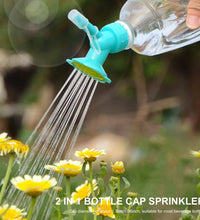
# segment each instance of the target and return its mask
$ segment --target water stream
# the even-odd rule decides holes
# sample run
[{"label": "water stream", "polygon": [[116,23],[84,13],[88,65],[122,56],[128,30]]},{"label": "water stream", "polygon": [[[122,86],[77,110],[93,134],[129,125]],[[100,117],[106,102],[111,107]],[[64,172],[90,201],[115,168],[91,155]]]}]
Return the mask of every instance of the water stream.
[{"label": "water stream", "polygon": [[[30,147],[29,155],[21,161],[16,161],[14,166],[19,166],[19,171],[13,176],[23,176],[27,174],[32,176],[35,175],[42,175],[49,174],[56,177],[58,185],[62,183],[63,176],[43,169],[46,164],[52,164],[62,159],[69,159],[83,123],[97,86],[98,82],[76,70],[74,70],[71,74],[45,113],[29,138],[26,142]],[[36,220],[46,220],[50,219],[53,204],[56,194],[53,190],[49,193],[44,193],[38,198],[32,219]],[[27,204],[30,204],[30,198],[23,193],[16,189],[10,184],[6,192],[6,199],[5,203],[13,204],[21,208],[25,208],[28,210]]]}]

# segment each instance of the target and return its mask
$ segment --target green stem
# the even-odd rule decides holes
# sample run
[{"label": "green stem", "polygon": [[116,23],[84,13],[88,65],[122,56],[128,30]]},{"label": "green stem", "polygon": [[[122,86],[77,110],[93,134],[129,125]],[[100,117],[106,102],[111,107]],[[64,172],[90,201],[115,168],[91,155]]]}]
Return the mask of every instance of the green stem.
[{"label": "green stem", "polygon": [[58,204],[57,209],[58,219],[61,220],[62,218],[60,210],[60,206]]},{"label": "green stem", "polygon": [[86,205],[85,206],[85,211],[84,216],[84,220],[87,220],[87,211],[88,209]]},{"label": "green stem", "polygon": [[32,215],[35,205],[37,197],[31,197],[31,205],[28,213],[27,220],[31,220]]},{"label": "green stem", "polygon": [[197,217],[197,220],[200,220],[200,212]]},{"label": "green stem", "polygon": [[[89,161],[89,167],[90,181],[92,193],[92,197],[95,198],[94,188],[93,185],[92,181],[93,181],[92,167],[92,163],[93,162]],[[94,220],[98,219],[97,218],[96,211],[96,204],[94,207]]]},{"label": "green stem", "polygon": [[[71,195],[70,184],[70,177],[66,177],[66,195],[69,199]],[[70,200],[68,204],[67,207],[68,205],[69,219],[72,220],[73,220],[72,210],[70,202]]]},{"label": "green stem", "polygon": [[130,211],[132,206],[131,203],[128,208],[127,213],[126,220],[129,220],[130,215]]},{"label": "green stem", "polygon": [[[120,176],[118,176],[118,180],[117,185],[118,183],[117,197],[119,198],[121,196],[121,192],[119,191],[121,191],[120,186]],[[118,216],[117,216],[119,212],[119,204],[117,204],[116,211],[116,219],[118,219]]]},{"label": "green stem", "polygon": [[[61,220],[62,220],[61,212],[60,209],[60,205],[57,205],[57,209],[58,219]],[[57,197],[59,197],[59,194],[57,192]]]},{"label": "green stem", "polygon": [[6,173],[3,184],[0,194],[0,204],[1,204],[3,197],[5,191],[10,177],[12,166],[14,161],[15,155],[14,153],[11,153],[9,159],[8,165]]},{"label": "green stem", "polygon": [[102,220],[105,220],[105,216],[102,215]]},{"label": "green stem", "polygon": [[90,181],[92,193],[92,197],[95,197],[94,188],[92,183],[93,179],[92,168],[92,162],[89,162],[89,167]]}]

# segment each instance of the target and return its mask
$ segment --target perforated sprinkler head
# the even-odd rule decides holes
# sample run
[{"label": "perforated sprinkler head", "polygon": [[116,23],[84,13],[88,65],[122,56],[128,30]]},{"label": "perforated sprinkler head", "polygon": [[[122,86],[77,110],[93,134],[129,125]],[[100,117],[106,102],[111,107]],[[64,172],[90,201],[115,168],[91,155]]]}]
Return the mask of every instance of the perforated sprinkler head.
[{"label": "perforated sprinkler head", "polygon": [[92,59],[87,56],[84,58],[73,58],[72,60],[68,59],[67,58],[67,62],[77,69],[81,71],[83,73],[91,77],[100,82],[105,83],[105,82],[110,83],[111,81],[107,76],[107,75],[104,70],[101,64],[95,60]]},{"label": "perforated sprinkler head", "polygon": [[111,81],[107,76],[106,72],[103,68],[103,65],[109,53],[116,53],[126,49],[130,48],[133,42],[133,34],[129,25],[124,22],[120,21],[106,25],[99,31],[97,27],[91,24],[81,13],[74,9],[74,10],[70,11],[68,15],[69,20],[70,20],[79,28],[85,31],[89,37],[90,43],[90,49],[87,54],[85,58],[79,58],[67,59],[67,62],[80,71],[85,74],[95,79],[102,83],[110,83]]}]

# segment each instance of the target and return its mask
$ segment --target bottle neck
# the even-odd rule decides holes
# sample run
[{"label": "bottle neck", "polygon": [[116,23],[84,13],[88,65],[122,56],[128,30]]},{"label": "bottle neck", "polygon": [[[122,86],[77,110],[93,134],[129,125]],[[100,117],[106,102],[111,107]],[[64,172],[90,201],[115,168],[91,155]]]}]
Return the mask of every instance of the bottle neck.
[{"label": "bottle neck", "polygon": [[127,23],[123,21],[119,20],[117,20],[116,23],[118,23],[122,25],[126,31],[128,35],[129,41],[127,47],[124,49],[130,49],[132,46],[134,42],[134,37],[135,39],[134,34],[134,32],[131,26]]}]

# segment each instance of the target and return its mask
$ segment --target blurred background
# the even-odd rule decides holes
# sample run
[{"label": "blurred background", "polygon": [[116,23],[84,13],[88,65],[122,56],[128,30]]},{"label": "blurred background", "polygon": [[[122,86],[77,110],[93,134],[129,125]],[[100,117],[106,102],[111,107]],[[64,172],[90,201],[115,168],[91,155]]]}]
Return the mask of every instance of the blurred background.
[{"label": "blurred background", "polygon": [[[198,161],[190,156],[190,150],[199,150],[200,139],[199,135],[200,127],[200,66],[199,62],[200,58],[199,42],[178,50],[154,57],[147,57],[136,54],[130,50],[109,56],[104,66],[108,75],[112,80],[111,84],[99,84],[86,118],[77,143],[77,148],[90,147],[102,147],[107,153],[104,159],[109,161],[124,160],[126,167],[126,177],[130,179],[132,185],[130,190],[137,192],[142,196],[164,196],[168,197],[185,196],[198,196],[196,189],[197,178],[194,171],[198,166]],[[67,20],[67,13],[73,8],[77,8],[94,24],[100,28],[106,24],[118,19],[119,11],[126,0],[103,0],[99,1],[85,0],[70,1],[52,0],[37,0],[33,1],[17,0],[2,0],[0,6],[0,132],[8,132],[10,136],[25,141],[32,131],[69,75],[72,69],[65,61],[66,58],[78,57],[86,54],[89,48],[87,36]],[[139,219],[161,219],[160,215],[143,214]],[[169,215],[162,215],[162,220],[169,219],[178,219],[179,215]]]}]

